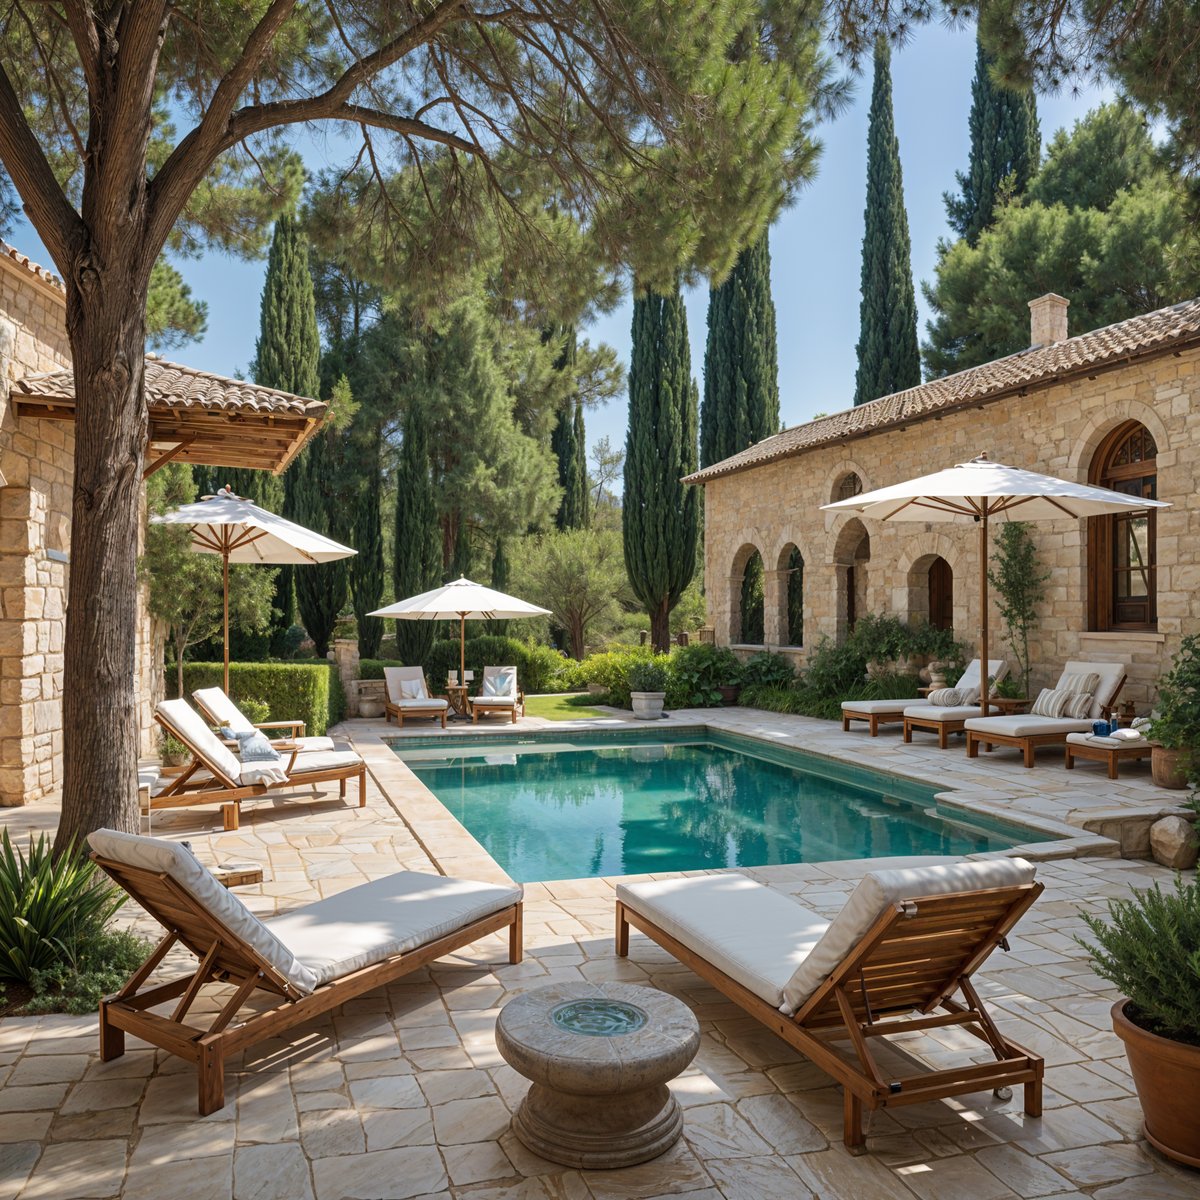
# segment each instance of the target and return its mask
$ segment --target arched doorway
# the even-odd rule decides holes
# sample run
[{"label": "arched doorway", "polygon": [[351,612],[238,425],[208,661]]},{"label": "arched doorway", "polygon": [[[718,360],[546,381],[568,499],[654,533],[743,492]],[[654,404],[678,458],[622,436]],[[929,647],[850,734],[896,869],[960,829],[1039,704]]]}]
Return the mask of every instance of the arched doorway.
[{"label": "arched doorway", "polygon": [[934,558],[928,569],[927,576],[928,602],[928,621],[931,626],[940,630],[949,630],[953,623],[953,572],[949,563],[943,558],[939,556]]},{"label": "arched doorway", "polygon": [[760,645],[764,644],[765,628],[764,579],[763,561],[759,552],[755,550],[745,564],[741,582],[741,625],[739,641],[743,644]]},{"label": "arched doorway", "polygon": [[784,644],[791,646],[803,646],[804,608],[804,560],[798,548],[793,543],[784,548],[780,556],[779,569],[785,577],[781,593],[782,608],[779,625]]},{"label": "arched doorway", "polygon": [[834,557],[838,586],[837,607],[839,639],[851,633],[860,616],[867,611],[868,566],[870,559],[870,539],[865,527],[857,518],[852,518],[840,531],[835,546]]},{"label": "arched doorway", "polygon": [[[1157,625],[1156,584],[1156,510],[1092,517],[1088,523],[1088,624],[1092,630],[1155,629]],[[1100,486],[1148,499],[1157,499],[1157,446],[1149,430],[1137,421],[1128,421],[1115,428],[1100,445],[1089,468],[1089,481]]]}]

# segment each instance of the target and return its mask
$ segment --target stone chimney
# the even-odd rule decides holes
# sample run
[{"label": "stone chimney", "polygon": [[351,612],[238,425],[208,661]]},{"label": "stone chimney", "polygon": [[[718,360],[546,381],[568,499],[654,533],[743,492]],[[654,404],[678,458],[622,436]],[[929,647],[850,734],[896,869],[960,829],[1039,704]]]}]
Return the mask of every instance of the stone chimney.
[{"label": "stone chimney", "polygon": [[1030,341],[1031,347],[1039,347],[1051,345],[1068,339],[1068,309],[1071,301],[1054,293],[1049,293],[1028,302],[1031,315],[1031,330]]}]

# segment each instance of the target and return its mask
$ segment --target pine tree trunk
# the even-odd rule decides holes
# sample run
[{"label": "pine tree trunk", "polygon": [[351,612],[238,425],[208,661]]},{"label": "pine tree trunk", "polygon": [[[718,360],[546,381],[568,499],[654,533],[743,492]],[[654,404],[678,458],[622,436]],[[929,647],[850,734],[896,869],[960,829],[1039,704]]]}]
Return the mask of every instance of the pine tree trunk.
[{"label": "pine tree trunk", "polygon": [[139,279],[131,255],[94,256],[78,271],[86,286],[67,279],[67,317],[75,386],[75,443],[69,602],[66,617],[63,696],[64,764],[62,810],[55,850],[60,851],[100,827],[138,832],[137,765],[140,723],[136,652],[138,621],[137,557],[143,461],[148,422],[144,393],[145,312],[149,279]]}]

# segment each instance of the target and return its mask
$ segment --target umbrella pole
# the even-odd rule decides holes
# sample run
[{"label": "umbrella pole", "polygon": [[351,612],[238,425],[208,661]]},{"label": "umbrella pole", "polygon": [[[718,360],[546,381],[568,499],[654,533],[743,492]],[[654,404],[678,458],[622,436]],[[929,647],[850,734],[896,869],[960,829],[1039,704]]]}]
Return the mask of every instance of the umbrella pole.
[{"label": "umbrella pole", "polygon": [[229,553],[227,549],[223,555],[223,615],[224,649],[223,683],[225,694],[229,696],[229,666],[230,662],[229,639]]},{"label": "umbrella pole", "polygon": [[981,630],[980,642],[981,716],[985,718],[990,714],[988,702],[990,690],[988,641],[989,637],[989,610],[987,565],[988,553],[988,500],[984,498],[980,523],[980,544],[979,548],[980,562]]},{"label": "umbrella pole", "polygon": [[465,613],[460,613],[460,683],[465,688],[467,683],[465,673]]}]

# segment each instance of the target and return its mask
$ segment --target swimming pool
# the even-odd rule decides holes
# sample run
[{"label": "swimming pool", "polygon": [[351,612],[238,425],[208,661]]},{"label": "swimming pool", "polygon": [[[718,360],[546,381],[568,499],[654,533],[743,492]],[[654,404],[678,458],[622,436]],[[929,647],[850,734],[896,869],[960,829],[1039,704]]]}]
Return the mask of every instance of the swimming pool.
[{"label": "swimming pool", "polygon": [[978,819],[936,805],[935,788],[882,772],[699,726],[664,730],[492,735],[465,738],[409,738],[390,742],[392,750],[517,882],[907,855],[956,855],[1008,848],[1040,837],[1024,827]]}]

